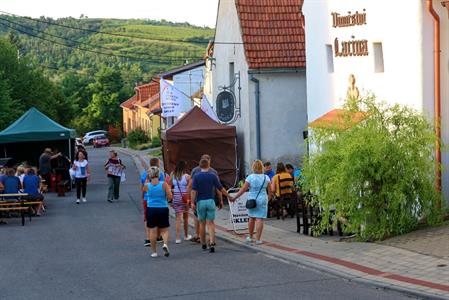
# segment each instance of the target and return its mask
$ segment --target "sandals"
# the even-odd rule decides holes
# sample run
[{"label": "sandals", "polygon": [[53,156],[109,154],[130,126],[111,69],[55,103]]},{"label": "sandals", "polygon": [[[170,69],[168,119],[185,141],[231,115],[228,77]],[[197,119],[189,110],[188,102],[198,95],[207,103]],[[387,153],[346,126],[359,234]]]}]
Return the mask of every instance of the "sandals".
[{"label": "sandals", "polygon": [[193,237],[189,240],[196,243],[200,243],[200,238],[198,237]]}]

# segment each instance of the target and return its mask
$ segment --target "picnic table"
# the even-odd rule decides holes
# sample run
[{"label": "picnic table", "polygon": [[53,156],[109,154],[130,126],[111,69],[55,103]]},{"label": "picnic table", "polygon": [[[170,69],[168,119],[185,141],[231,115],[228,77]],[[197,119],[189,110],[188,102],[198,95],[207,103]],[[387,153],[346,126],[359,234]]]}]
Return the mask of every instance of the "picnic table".
[{"label": "picnic table", "polygon": [[29,219],[31,223],[32,211],[32,206],[40,204],[42,202],[34,201],[28,201],[23,198],[28,196],[28,194],[22,193],[18,193],[14,194],[0,194],[0,217],[11,212],[19,212],[21,216],[22,222],[22,226],[26,225],[25,224],[25,214],[28,213]]}]

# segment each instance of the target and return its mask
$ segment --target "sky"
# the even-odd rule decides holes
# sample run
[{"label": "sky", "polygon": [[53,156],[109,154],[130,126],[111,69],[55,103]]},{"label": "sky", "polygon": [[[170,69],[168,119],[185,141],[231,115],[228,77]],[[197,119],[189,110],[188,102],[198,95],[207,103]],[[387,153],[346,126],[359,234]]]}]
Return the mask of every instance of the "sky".
[{"label": "sky", "polygon": [[139,19],[149,19],[158,20],[163,19],[175,22],[187,22],[199,26],[204,26],[215,27],[215,23],[217,11],[218,0],[110,0],[4,0],[0,0],[0,10],[23,16],[38,17],[43,16],[55,18],[66,17],[73,17],[78,18],[82,14],[90,18],[115,18],[128,19],[132,18]]}]

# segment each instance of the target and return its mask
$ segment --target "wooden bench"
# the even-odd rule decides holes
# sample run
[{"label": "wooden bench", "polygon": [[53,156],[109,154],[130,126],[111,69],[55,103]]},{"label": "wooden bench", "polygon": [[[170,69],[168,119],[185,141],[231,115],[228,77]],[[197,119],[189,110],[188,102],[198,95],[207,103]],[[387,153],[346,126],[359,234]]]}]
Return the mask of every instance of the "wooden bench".
[{"label": "wooden bench", "polygon": [[[30,201],[28,202],[22,199],[29,194],[14,193],[16,194],[0,194],[0,212],[2,216],[5,213],[16,212],[20,212],[21,217],[22,221],[22,226],[26,225],[25,224],[25,214],[27,211],[31,223],[32,211],[31,205],[40,204],[38,203]],[[14,199],[4,199],[6,198],[16,198]]]}]

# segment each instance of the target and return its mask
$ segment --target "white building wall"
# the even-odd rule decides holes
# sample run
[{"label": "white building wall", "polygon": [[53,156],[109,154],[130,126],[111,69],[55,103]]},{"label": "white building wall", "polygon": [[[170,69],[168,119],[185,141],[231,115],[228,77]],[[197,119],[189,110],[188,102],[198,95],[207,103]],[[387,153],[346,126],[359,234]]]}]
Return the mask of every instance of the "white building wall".
[{"label": "white building wall", "polygon": [[[240,91],[241,115],[234,124],[237,128],[239,151],[239,156],[242,160],[241,166],[243,174],[249,174],[251,170],[251,162],[257,158],[256,121],[256,109],[255,90],[256,84],[250,80],[252,75],[260,81],[260,111],[261,133],[261,159],[270,161],[274,164],[279,161],[295,163],[301,160],[303,149],[303,142],[302,133],[307,124],[306,80],[304,71],[297,73],[283,73],[276,70],[272,73],[250,75],[242,41],[240,24],[234,1],[221,0],[219,6],[214,49],[214,66],[212,71],[213,85],[212,99],[216,99],[222,85],[230,86],[230,63],[234,62],[234,72],[240,72]],[[236,84],[235,89],[236,98],[238,103],[238,87]],[[239,44],[224,44],[219,42],[234,42]]]},{"label": "white building wall", "polygon": [[261,156],[264,161],[270,161],[274,164],[279,161],[286,163],[297,163],[301,161],[304,151],[303,131],[307,129],[307,115],[306,80],[305,71],[298,73],[283,73],[258,75],[254,75],[260,82],[260,111],[261,133]]},{"label": "white building wall", "polygon": [[[240,26],[236,8],[234,1],[222,0],[219,3],[215,39],[214,52],[214,66],[212,71],[213,83],[213,89],[212,98],[215,106],[215,100],[222,86],[230,86],[229,65],[230,61],[234,63],[234,72],[240,72],[240,82],[241,88],[240,92],[241,106],[241,117],[237,119],[235,125],[237,129],[239,149],[239,157],[246,159],[255,155],[255,150],[252,146],[251,139],[255,137],[254,131],[251,127],[250,117],[251,113],[250,106],[248,74],[248,66],[245,58]],[[241,165],[243,169],[247,169],[249,164],[243,161]],[[238,44],[224,44],[219,42],[234,42]],[[236,99],[238,102],[238,90],[236,87]]]},{"label": "white building wall", "polygon": [[[370,92],[374,93],[379,99],[391,104],[398,103],[410,106],[422,112],[432,120],[434,112],[433,23],[423,0],[327,0],[323,1],[305,0],[303,8],[306,24],[307,92],[309,121],[312,121],[333,109],[340,107],[345,99],[349,75],[354,74],[357,81],[356,85],[363,96]],[[441,6],[441,1],[434,0],[433,4],[441,19],[441,52],[442,136],[445,143],[449,143],[449,22],[447,10]],[[334,39],[337,38],[341,41],[351,41],[353,36],[356,40],[368,39],[369,56],[343,57],[336,57],[332,51],[334,69],[332,73],[328,69],[328,61],[326,53],[326,45],[331,45],[334,51]],[[332,28],[332,13],[336,12],[344,15],[357,12],[361,13],[365,9],[367,16],[366,25]],[[375,73],[373,45],[376,42],[381,42],[383,48],[384,72]],[[443,189],[446,199],[449,199],[449,174],[443,172]],[[446,170],[449,165],[449,154],[443,152],[443,163]]]},{"label": "white building wall", "polygon": [[[305,0],[303,8],[306,24],[307,91],[308,101],[309,121],[312,121],[331,110],[339,107],[343,104],[348,86],[348,78],[350,74],[354,74],[361,94],[375,93],[379,99],[389,102],[408,104],[419,110],[423,109],[423,75],[422,52],[421,23],[422,15],[421,0],[397,0],[393,1],[381,0],[348,0],[344,1],[334,0],[321,1]],[[369,56],[336,57],[332,54],[334,69],[333,73],[328,71],[328,62],[326,52],[326,45],[332,45],[333,51],[335,37],[342,41],[351,41],[353,36],[355,40],[368,40]],[[332,28],[332,11],[345,15],[350,11],[362,13],[364,9],[367,15],[367,25]],[[384,72],[380,73],[374,72],[373,42],[382,42],[384,61]]]}]

